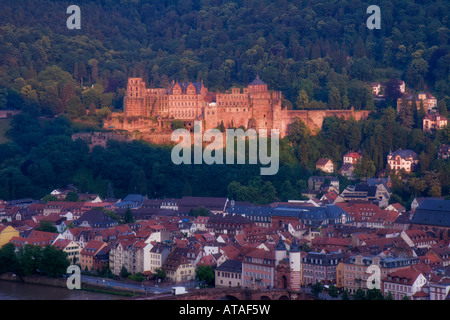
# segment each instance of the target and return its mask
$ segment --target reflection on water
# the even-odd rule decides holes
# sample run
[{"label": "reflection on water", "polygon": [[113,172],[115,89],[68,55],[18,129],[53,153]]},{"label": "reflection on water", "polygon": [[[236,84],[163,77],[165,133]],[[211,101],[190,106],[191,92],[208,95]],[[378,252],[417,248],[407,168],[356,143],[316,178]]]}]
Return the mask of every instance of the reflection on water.
[{"label": "reflection on water", "polygon": [[116,295],[92,292],[81,290],[72,290],[65,288],[20,283],[0,280],[0,300],[117,300],[124,299],[124,297]]}]

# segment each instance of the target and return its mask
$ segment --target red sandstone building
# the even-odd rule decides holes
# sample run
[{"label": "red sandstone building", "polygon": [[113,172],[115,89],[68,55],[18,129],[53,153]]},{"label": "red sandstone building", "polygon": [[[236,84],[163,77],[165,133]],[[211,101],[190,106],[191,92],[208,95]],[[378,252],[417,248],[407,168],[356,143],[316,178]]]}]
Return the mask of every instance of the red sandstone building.
[{"label": "red sandstone building", "polygon": [[184,125],[187,129],[192,129],[195,121],[202,121],[204,130],[216,128],[222,125],[226,128],[237,128],[242,126],[246,128],[263,129],[279,129],[281,138],[285,135],[288,124],[296,117],[300,118],[312,130],[321,128],[324,117],[331,116],[343,117],[348,120],[352,116],[358,120],[368,117],[369,111],[339,110],[289,110],[282,105],[282,96],[280,91],[269,90],[267,84],[257,77],[244,88],[232,88],[227,92],[223,93],[209,92],[202,82],[193,83],[189,82],[178,83],[173,81],[168,88],[147,88],[142,78],[128,78],[127,93],[124,99],[124,115],[113,114],[111,118],[105,121],[105,126],[111,128],[130,130],[152,129],[158,131],[171,128],[172,121],[176,119],[183,121]]}]

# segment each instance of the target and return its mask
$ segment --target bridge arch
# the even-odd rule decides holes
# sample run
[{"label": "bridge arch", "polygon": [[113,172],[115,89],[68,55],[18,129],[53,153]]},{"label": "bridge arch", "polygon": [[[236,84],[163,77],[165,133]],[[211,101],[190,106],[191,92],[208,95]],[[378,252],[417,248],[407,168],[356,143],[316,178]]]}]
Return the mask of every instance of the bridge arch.
[{"label": "bridge arch", "polygon": [[225,295],[221,297],[220,296],[219,300],[239,300],[236,296],[232,295]]},{"label": "bridge arch", "polygon": [[270,297],[266,295],[262,295],[260,298],[260,300],[272,300]]}]

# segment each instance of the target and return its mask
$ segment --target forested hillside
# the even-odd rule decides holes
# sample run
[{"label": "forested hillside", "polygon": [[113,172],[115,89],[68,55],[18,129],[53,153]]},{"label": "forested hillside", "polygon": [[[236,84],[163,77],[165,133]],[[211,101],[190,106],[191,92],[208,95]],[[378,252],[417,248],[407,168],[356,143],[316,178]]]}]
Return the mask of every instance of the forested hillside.
[{"label": "forested hillside", "polygon": [[[93,104],[98,108],[104,106],[121,108],[125,84],[127,76],[142,76],[150,86],[163,86],[174,79],[195,81],[202,80],[210,90],[223,90],[235,85],[245,85],[253,79],[258,72],[271,89],[281,90],[287,100],[285,104],[294,108],[375,108],[373,98],[365,83],[399,78],[404,79],[408,88],[431,91],[439,100],[448,99],[449,86],[450,50],[448,44],[450,35],[449,2],[444,0],[432,1],[377,1],[381,11],[381,30],[369,30],[366,25],[368,1],[346,0],[307,1],[295,0],[198,1],[108,0],[76,1],[81,10],[81,30],[69,30],[66,26],[68,1],[32,0],[13,1],[2,0],[0,38],[0,108],[12,107],[29,109],[47,114],[55,114],[68,111],[78,116],[81,105],[88,109]],[[80,86],[90,86],[97,83],[97,90],[82,90]]]},{"label": "forested hillside", "polygon": [[[386,166],[386,155],[391,150],[412,148],[420,157],[420,169],[404,181],[394,177],[393,200],[408,206],[414,196],[444,196],[450,193],[450,162],[437,158],[437,147],[443,143],[450,143],[450,127],[433,134],[423,134],[420,114],[416,114],[407,127],[397,118],[395,96],[387,96],[385,101],[375,101],[368,83],[402,79],[410,91],[430,91],[438,100],[439,111],[444,115],[450,102],[450,2],[445,0],[429,1],[376,1],[381,10],[381,30],[369,30],[366,25],[368,7],[372,2],[353,0],[330,1],[284,0],[275,1],[263,0],[222,1],[85,0],[76,2],[41,0],[0,1],[0,109],[19,109],[25,112],[10,121],[11,128],[0,147],[0,199],[43,196],[55,188],[74,182],[83,192],[115,193],[115,197],[137,192],[153,197],[178,197],[182,195],[223,196],[263,203],[300,197],[309,176],[315,173],[315,163],[319,157],[330,157],[339,167],[342,163],[342,155],[349,150],[363,150],[364,167],[358,170],[358,178],[382,173]],[[170,160],[170,150],[141,143],[112,143],[108,149],[96,148],[91,154],[84,143],[70,140],[71,133],[80,129],[67,119],[100,121],[113,110],[122,108],[127,76],[141,76],[150,86],[161,87],[173,80],[203,81],[210,91],[224,90],[234,86],[245,86],[258,74],[273,90],[282,90],[285,106],[297,109],[369,109],[374,111],[370,119],[360,122],[332,118],[326,119],[321,132],[312,135],[302,123],[294,123],[289,134],[281,143],[280,171],[276,176],[260,177],[259,166],[174,166]],[[81,7],[81,30],[68,30],[66,7],[75,3]],[[37,119],[42,115],[60,115],[57,120]],[[340,177],[342,187],[350,182]]]}]

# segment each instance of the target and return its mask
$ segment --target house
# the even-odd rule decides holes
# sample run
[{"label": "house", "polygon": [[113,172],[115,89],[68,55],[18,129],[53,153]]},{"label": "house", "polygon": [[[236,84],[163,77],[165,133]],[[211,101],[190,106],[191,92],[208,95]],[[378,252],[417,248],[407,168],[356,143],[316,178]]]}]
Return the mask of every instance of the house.
[{"label": "house", "polygon": [[147,243],[131,238],[133,239],[119,239],[111,245],[111,249],[109,253],[110,267],[113,274],[119,275],[121,272],[124,266],[129,273],[142,273],[150,271],[150,251],[153,246],[151,243]]},{"label": "house", "polygon": [[61,239],[56,239],[51,245],[67,253],[67,258],[72,266],[72,264],[79,264],[80,260],[80,256],[81,248],[77,243],[71,240]]},{"label": "house", "polygon": [[0,225],[0,248],[7,243],[14,237],[19,237],[20,235],[19,231],[13,227],[11,226],[6,226]]},{"label": "house", "polygon": [[238,260],[234,260],[228,259],[219,266],[214,270],[215,274],[215,287],[242,287],[242,261]]},{"label": "house", "polygon": [[247,218],[251,221],[257,226],[264,228],[269,228],[271,225],[271,213],[273,210],[273,208],[269,206],[255,206],[251,204],[246,205],[233,205],[228,207],[226,213],[234,215],[232,214],[240,215]]},{"label": "house", "polygon": [[416,297],[422,297],[422,288],[426,285],[427,281],[425,275],[421,272],[410,267],[399,270],[397,270],[386,275],[382,279],[382,291],[384,295],[391,294],[394,300],[402,300],[405,296],[412,300]]},{"label": "house", "polygon": [[195,265],[190,262],[186,257],[180,254],[174,253],[176,252],[171,252],[164,263],[162,268],[166,271],[167,280],[177,283],[183,282],[190,281],[195,279]]},{"label": "house", "polygon": [[411,150],[401,150],[401,149],[394,152],[390,152],[387,156],[387,163],[388,169],[392,170],[396,173],[403,169],[406,173],[411,173],[417,169],[419,163],[419,159],[418,154]]},{"label": "house", "polygon": [[206,231],[206,226],[209,220],[209,216],[198,216],[193,222],[193,223],[195,226],[197,231]]},{"label": "house", "polygon": [[417,229],[410,229],[412,230],[408,230],[402,231],[401,236],[410,247],[419,248],[429,248],[433,245],[436,244],[436,238],[431,237],[430,235],[423,230]]},{"label": "house", "polygon": [[85,212],[76,220],[74,222],[75,227],[79,227],[84,228],[84,227],[99,228],[107,228],[112,227],[118,225],[118,222],[109,216],[103,211],[97,209],[93,209]]},{"label": "house", "polygon": [[147,196],[145,196],[138,194],[130,194],[113,205],[115,208],[128,209],[135,208],[139,208],[143,205],[143,201],[147,199]]},{"label": "house", "polygon": [[275,251],[267,251],[263,249],[256,249],[251,251],[244,255],[242,262],[242,285],[246,287],[253,288],[269,288],[274,287],[275,281]]},{"label": "house", "polygon": [[324,204],[332,204],[334,203],[336,199],[339,195],[336,191],[332,189],[333,190],[331,190],[324,194],[322,196],[320,199],[321,203]]},{"label": "house", "polygon": [[367,268],[372,264],[378,266],[380,269],[381,280],[387,275],[400,269],[407,268],[420,262],[420,259],[416,257],[389,257],[370,255],[364,255],[359,254],[353,255],[341,261],[342,278],[337,280],[339,282],[343,284],[343,288],[348,290],[353,295],[358,289],[367,290],[367,285],[366,287],[367,280],[372,273],[367,272]]},{"label": "house", "polygon": [[401,150],[401,149],[394,152],[390,152],[387,156],[387,163],[388,169],[392,170],[396,173],[403,169],[407,174],[416,170],[419,164],[419,156],[414,151],[410,150]]},{"label": "house", "polygon": [[436,245],[432,245],[424,256],[428,258],[429,259],[428,264],[434,266],[438,266],[442,268],[444,268],[450,265],[450,247],[437,244]]},{"label": "house", "polygon": [[443,144],[439,146],[438,151],[438,158],[441,159],[449,159],[450,157],[450,145],[444,144]]},{"label": "house", "polygon": [[321,189],[323,184],[324,185],[328,185],[333,187],[337,190],[339,190],[339,180],[337,177],[329,176],[311,176],[308,180],[308,189],[311,190],[315,190],[317,191]]},{"label": "house", "polygon": [[423,106],[423,110],[426,114],[433,110],[437,108],[437,100],[434,96],[427,92],[419,92],[418,94],[414,94],[406,95],[402,97],[397,100],[397,113],[399,113],[404,106],[404,105],[406,101],[407,106],[411,106],[414,99],[418,110],[422,106]]},{"label": "house", "polygon": [[421,203],[415,210],[414,214],[411,220],[411,228],[423,230],[428,233],[433,233],[438,240],[446,240],[450,239],[450,200],[445,200],[426,198],[421,201],[417,198],[413,202],[417,200]]},{"label": "house", "polygon": [[334,171],[334,165],[331,159],[325,158],[320,158],[316,163],[316,168],[317,170],[321,170],[327,173],[333,173]]},{"label": "house", "polygon": [[385,207],[389,205],[389,200],[392,193],[384,184],[374,185],[369,185],[366,183],[360,183],[356,185],[350,185],[345,188],[342,192],[335,200],[335,205],[342,202],[357,201],[364,201],[373,203],[381,207]]},{"label": "house", "polygon": [[212,214],[224,213],[228,204],[228,199],[219,197],[201,197],[183,196],[178,203],[179,211],[186,212],[184,213],[189,213],[191,210],[203,207],[210,211]]},{"label": "house", "polygon": [[94,238],[93,232],[92,228],[68,228],[57,237],[61,237],[65,239],[72,240],[79,244],[81,248],[84,248],[87,243],[88,242]]},{"label": "house", "polygon": [[253,222],[249,219],[240,215],[222,214],[215,214],[210,217],[207,223],[207,231],[213,234],[222,234],[235,235],[241,232],[244,227],[252,226]]},{"label": "house", "polygon": [[338,173],[350,179],[354,179],[354,174],[353,176],[354,168],[354,164],[348,163],[344,163],[338,171]]},{"label": "house", "polygon": [[404,207],[399,203],[395,203],[391,204],[384,210],[395,211],[399,213],[406,213],[406,208]]},{"label": "house", "polygon": [[94,266],[95,264],[94,262],[96,254],[102,249],[108,245],[106,242],[94,240],[92,240],[88,242],[87,243],[80,253],[80,266],[82,270],[92,271],[97,270]]},{"label": "house", "polygon": [[381,92],[381,84],[379,83],[371,83],[372,93],[375,96],[379,96]]},{"label": "house", "polygon": [[439,276],[432,274],[430,277],[428,284],[429,288],[429,299],[432,300],[448,300],[450,289],[450,278],[445,276]]},{"label": "house", "polygon": [[339,263],[345,258],[345,254],[341,252],[323,252],[308,252],[306,256],[302,260],[302,283],[307,285],[316,283],[317,281],[326,284],[332,284],[336,283],[336,268]]},{"label": "house", "polygon": [[448,121],[446,117],[442,115],[441,115],[437,112],[432,112],[434,113],[429,113],[424,116],[423,121],[423,132],[425,132],[430,133],[443,128],[447,125]]},{"label": "house", "polygon": [[366,223],[366,227],[379,229],[380,228],[390,228],[394,223],[400,214],[399,212],[392,210],[393,211],[385,210],[379,210],[378,212],[368,219]]},{"label": "house", "polygon": [[153,246],[150,251],[150,269],[149,269],[151,273],[156,273],[157,270],[162,268],[165,262],[171,251],[170,247],[164,244],[160,243],[154,243]]},{"label": "house", "polygon": [[361,157],[361,154],[358,152],[350,151],[345,154],[344,153],[343,160],[343,164],[353,164],[353,165],[357,163]]},{"label": "house", "polygon": [[319,252],[323,250],[334,251],[339,252],[337,251],[343,252],[347,251],[351,248],[352,239],[348,238],[327,237],[323,237],[317,236],[319,237],[314,237],[311,242],[310,247],[314,250]]},{"label": "house", "polygon": [[385,211],[375,204],[363,201],[358,202],[356,201],[351,201],[347,202],[341,202],[335,204],[351,216],[351,220],[350,224],[359,227],[367,227],[367,222],[370,218],[379,213]]}]

